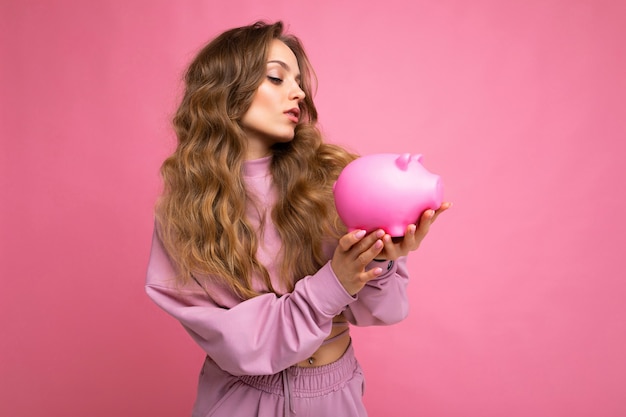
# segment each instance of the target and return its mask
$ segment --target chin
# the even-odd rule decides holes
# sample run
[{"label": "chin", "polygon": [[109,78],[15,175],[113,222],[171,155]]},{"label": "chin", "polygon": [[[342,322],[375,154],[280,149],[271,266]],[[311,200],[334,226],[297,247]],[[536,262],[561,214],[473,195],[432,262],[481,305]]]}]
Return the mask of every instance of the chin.
[{"label": "chin", "polygon": [[285,143],[289,142],[293,140],[295,136],[295,132],[293,131],[280,135],[278,135],[273,139],[278,143]]},{"label": "chin", "polygon": [[289,136],[291,137],[280,137],[274,138],[274,142],[271,147],[275,149],[278,149],[286,147],[287,145],[293,141],[294,136]]}]

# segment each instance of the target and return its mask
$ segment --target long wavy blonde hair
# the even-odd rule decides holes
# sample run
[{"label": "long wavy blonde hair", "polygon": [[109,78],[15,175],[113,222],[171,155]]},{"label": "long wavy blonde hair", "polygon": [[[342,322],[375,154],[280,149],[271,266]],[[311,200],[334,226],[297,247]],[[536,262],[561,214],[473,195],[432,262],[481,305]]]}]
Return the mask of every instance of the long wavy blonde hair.
[{"label": "long wavy blonde hair", "polygon": [[266,73],[266,63],[271,40],[280,39],[296,54],[301,74],[301,87],[307,96],[301,103],[301,122],[296,126],[294,140],[273,146],[271,173],[278,192],[278,199],[270,214],[282,240],[280,277],[285,287],[292,289],[297,280],[318,270],[328,260],[322,244],[330,239],[337,239],[345,230],[335,211],[331,187],[343,167],[356,157],[340,147],[323,142],[317,123],[317,111],[312,99],[314,74],[301,42],[295,36],[285,34],[282,22],[271,24],[259,22],[252,25],[226,31],[205,46],[191,63],[185,75],[185,93],[172,121],[178,140],[174,153],[164,161],[161,171],[164,182],[164,192],[157,204],[156,213],[159,234],[168,253],[178,269],[180,282],[186,282],[197,276],[217,277],[243,300],[258,295],[251,284],[254,273],[262,278],[268,291],[275,292],[266,269],[255,257],[258,246],[257,233],[246,219],[246,206],[250,201],[242,175],[247,140],[240,123]]}]

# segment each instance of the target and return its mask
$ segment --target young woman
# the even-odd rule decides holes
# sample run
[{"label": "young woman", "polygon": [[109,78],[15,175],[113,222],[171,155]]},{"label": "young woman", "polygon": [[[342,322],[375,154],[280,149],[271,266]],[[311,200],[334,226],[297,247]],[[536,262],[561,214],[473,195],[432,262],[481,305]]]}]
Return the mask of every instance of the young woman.
[{"label": "young woman", "polygon": [[193,416],[366,416],[362,401],[363,376],[350,342],[349,325],[389,325],[405,318],[407,311],[405,255],[417,248],[437,215],[449,207],[426,211],[407,231],[401,242],[396,242],[382,230],[346,232],[334,209],[331,187],[343,167],[356,157],[335,145],[324,143],[316,126],[317,112],[312,99],[312,70],[299,39],[283,33],[283,24],[258,23],[224,32],[202,49],[187,70],[185,94],[174,118],[178,147],[162,166],[165,189],[156,209],[156,224],[147,276],[147,294],[163,309],[177,319],[207,354],[201,372]]}]

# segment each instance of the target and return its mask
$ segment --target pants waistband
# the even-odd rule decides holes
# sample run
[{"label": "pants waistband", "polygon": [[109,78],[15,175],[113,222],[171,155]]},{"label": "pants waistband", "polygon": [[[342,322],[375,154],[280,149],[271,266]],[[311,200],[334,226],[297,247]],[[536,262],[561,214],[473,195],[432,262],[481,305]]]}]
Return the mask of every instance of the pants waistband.
[{"label": "pants waistband", "polygon": [[342,388],[344,384],[353,377],[357,364],[352,345],[350,345],[342,357],[333,363],[317,367],[304,367],[292,366],[277,374],[254,376],[246,375],[238,377],[242,382],[259,390],[278,395],[287,395],[287,382],[291,397],[314,397],[324,395]]}]

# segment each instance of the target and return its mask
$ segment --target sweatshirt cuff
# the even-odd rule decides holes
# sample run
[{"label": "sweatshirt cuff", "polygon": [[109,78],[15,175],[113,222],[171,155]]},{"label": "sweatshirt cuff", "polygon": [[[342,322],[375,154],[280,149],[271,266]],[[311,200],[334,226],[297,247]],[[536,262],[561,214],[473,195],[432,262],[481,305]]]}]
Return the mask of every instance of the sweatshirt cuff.
[{"label": "sweatshirt cuff", "polygon": [[341,284],[331,268],[329,261],[316,273],[307,279],[306,285],[309,296],[314,305],[324,314],[328,316],[335,316],[342,312],[348,304],[354,302],[357,298],[349,294]]}]

